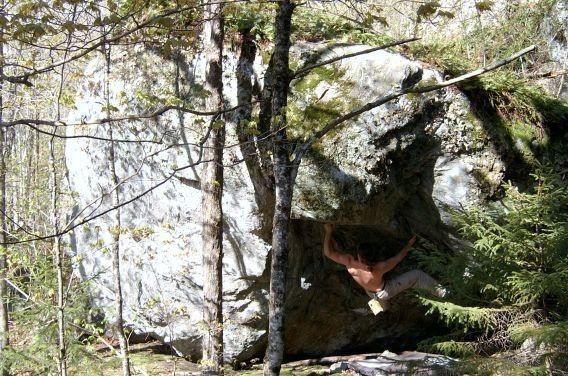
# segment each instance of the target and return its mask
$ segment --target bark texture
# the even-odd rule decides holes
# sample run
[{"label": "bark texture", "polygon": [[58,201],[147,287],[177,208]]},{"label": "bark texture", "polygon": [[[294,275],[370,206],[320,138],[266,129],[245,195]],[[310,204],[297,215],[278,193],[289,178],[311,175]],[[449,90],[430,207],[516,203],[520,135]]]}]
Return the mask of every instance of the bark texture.
[{"label": "bark texture", "polygon": [[[7,272],[7,245],[6,247],[7,237],[6,218],[4,214],[6,211],[6,152],[7,148],[5,130],[3,126],[0,129],[0,244],[0,321],[0,354],[9,344],[9,321],[7,299],[7,288],[5,280]],[[4,376],[8,374],[8,370],[4,367],[0,365],[0,375]],[[2,121],[3,103],[1,93],[0,96],[0,121]],[[2,56],[2,44],[0,44],[0,56]],[[0,82],[0,94],[3,85]],[[0,66],[0,74],[2,69]]]},{"label": "bark texture", "polygon": [[[203,219],[202,239],[203,248],[203,317],[205,328],[202,340],[204,373],[215,374],[222,374],[223,358],[222,284],[223,228],[222,196],[223,190],[223,149],[225,141],[225,126],[220,115],[212,117],[208,138],[205,145],[203,170],[201,180]],[[210,3],[205,6],[205,12],[204,16],[207,21],[204,25],[204,52],[206,60],[206,81],[205,88],[209,93],[206,103],[206,108],[213,110],[222,110],[224,103],[223,98],[222,65],[223,30],[222,3]]]},{"label": "bark texture", "polygon": [[271,131],[273,135],[273,149],[275,189],[276,196],[273,223],[272,252],[270,282],[268,343],[263,369],[264,375],[278,375],[283,361],[284,351],[284,310],[286,275],[286,265],[288,253],[289,220],[291,211],[292,189],[291,171],[290,154],[285,130],[286,126],[286,109],[291,73],[289,67],[289,59],[291,19],[295,5],[289,1],[280,1],[276,21],[276,43],[273,58],[273,78]]},{"label": "bark texture", "polygon": [[[252,115],[253,81],[254,70],[253,66],[256,53],[256,46],[249,29],[240,30],[241,44],[236,73],[237,83],[237,99],[239,107],[236,112],[237,134],[242,154],[254,188],[255,199],[258,207],[262,209],[262,217],[261,234],[263,238],[270,239],[274,210],[274,179],[267,138],[266,131],[258,136],[249,127]],[[265,81],[265,85],[270,83]],[[270,101],[267,106],[270,107]]]},{"label": "bark texture", "polygon": [[[128,343],[124,331],[123,308],[123,300],[121,280],[120,261],[121,214],[119,203],[119,195],[120,181],[116,170],[115,141],[110,142],[108,153],[110,170],[112,178],[113,190],[111,193],[112,201],[112,206],[117,208],[114,212],[114,221],[115,223],[113,235],[112,249],[112,268],[114,284],[116,317],[115,322],[115,334],[119,342],[122,370],[123,376],[130,376],[130,364],[128,350]],[[105,93],[107,109],[107,117],[110,117],[110,80],[110,46],[109,49],[104,51],[106,59],[107,70],[106,71]],[[109,124],[108,133],[109,139],[113,141],[113,124]]]},{"label": "bark texture", "polygon": [[[64,271],[64,255],[60,236],[55,236],[53,243],[54,265],[56,270],[57,286],[57,316],[58,338],[58,351],[57,355],[59,372],[59,376],[66,376],[67,372],[65,334],[64,321],[65,323],[65,302]],[[49,144],[50,150],[50,156],[49,160],[51,179],[51,198],[52,220],[52,225],[54,233],[59,233],[59,210],[58,179],[56,159],[55,141],[55,137],[52,137]],[[57,134],[57,126],[53,131]]]},{"label": "bark texture", "polygon": [[[120,208],[114,211],[116,227],[113,235],[112,254],[112,266],[114,279],[115,297],[115,307],[116,311],[115,330],[119,342],[122,368],[123,375],[130,376],[130,365],[128,351],[128,343],[124,331],[123,308],[123,301],[121,281],[120,260],[120,242],[121,220]],[[118,189],[119,180],[116,173],[114,143],[112,143],[110,149],[110,161],[111,173],[113,177],[113,181],[115,188],[112,194],[112,206],[119,206]],[[112,129],[108,134],[112,140]]]}]

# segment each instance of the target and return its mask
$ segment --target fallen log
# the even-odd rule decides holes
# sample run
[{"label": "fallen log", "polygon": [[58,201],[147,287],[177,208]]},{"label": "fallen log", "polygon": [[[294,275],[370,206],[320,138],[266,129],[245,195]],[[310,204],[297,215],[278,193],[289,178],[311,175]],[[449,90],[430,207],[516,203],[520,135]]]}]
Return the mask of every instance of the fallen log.
[{"label": "fallen log", "polygon": [[333,356],[318,358],[308,359],[291,362],[283,364],[282,367],[289,368],[293,368],[310,366],[319,365],[325,366],[330,365],[335,363],[347,361],[348,362],[362,360],[372,359],[376,358],[382,354],[380,353],[369,353],[367,354],[361,354],[341,356]]}]

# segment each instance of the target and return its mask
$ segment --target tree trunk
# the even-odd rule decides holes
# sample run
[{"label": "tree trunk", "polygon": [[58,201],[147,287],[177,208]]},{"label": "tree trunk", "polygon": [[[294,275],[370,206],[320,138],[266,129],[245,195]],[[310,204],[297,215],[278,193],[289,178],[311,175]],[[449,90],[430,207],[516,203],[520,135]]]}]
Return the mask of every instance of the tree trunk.
[{"label": "tree trunk", "polygon": [[270,281],[268,346],[264,366],[264,375],[278,375],[283,361],[284,349],[284,311],[286,276],[286,270],[288,251],[289,220],[291,211],[292,191],[289,168],[284,162],[287,155],[281,153],[280,157],[275,157],[276,201],[273,223],[272,255]]},{"label": "tree trunk", "polygon": [[[0,358],[2,358],[1,354],[9,344],[9,323],[7,298],[7,288],[5,279],[7,274],[7,246],[6,210],[6,157],[8,146],[6,143],[5,127],[0,127]],[[3,99],[2,92],[4,83],[0,80],[0,121],[3,121]],[[8,370],[6,365],[0,365],[0,376],[8,375]],[[3,43],[0,41],[0,57],[3,61]],[[3,68],[0,64],[0,74],[3,74]],[[4,34],[0,31],[0,37]]]},{"label": "tree trunk", "polygon": [[244,29],[239,31],[241,36],[241,47],[236,71],[237,85],[237,100],[240,107],[236,110],[235,119],[237,126],[237,134],[241,152],[245,161],[254,189],[256,203],[262,213],[261,236],[268,240],[271,234],[275,198],[274,191],[274,180],[272,168],[266,146],[268,142],[261,137],[257,138],[248,126],[252,116],[253,83],[252,82],[254,70],[253,66],[256,53],[256,46],[250,33],[250,29]]},{"label": "tree trunk", "polygon": [[[204,373],[213,374],[223,374],[223,331],[222,308],[222,250],[223,230],[222,199],[223,187],[223,151],[225,140],[225,126],[220,114],[212,118],[211,128],[205,146],[203,171],[201,181],[203,220],[202,240],[203,246],[203,318],[205,326],[205,331],[202,340]],[[224,106],[223,95],[222,70],[222,51],[224,34],[222,12],[222,3],[210,3],[205,6],[205,16],[206,21],[204,25],[204,52],[207,64],[205,89],[210,93],[205,104],[209,110],[222,110]]]},{"label": "tree trunk", "polygon": [[[123,376],[131,376],[128,349],[128,343],[124,331],[123,308],[123,300],[121,283],[120,260],[121,215],[119,204],[119,187],[120,183],[116,169],[115,141],[113,141],[113,124],[109,123],[108,128],[109,139],[111,140],[108,153],[110,169],[113,186],[113,190],[111,194],[112,200],[112,206],[117,208],[114,212],[114,228],[112,232],[113,239],[112,246],[112,268],[115,292],[115,307],[116,311],[115,330],[115,334],[119,342],[122,368]],[[110,118],[110,56],[110,47],[104,49],[106,61],[105,97],[107,109],[107,117]]]},{"label": "tree trunk", "polygon": [[[115,325],[116,335],[119,342],[123,375],[130,376],[130,366],[128,350],[128,343],[124,332],[123,309],[123,302],[121,282],[120,263],[120,245],[121,223],[121,215],[120,208],[115,209],[115,227],[113,232],[112,255],[112,264],[115,292],[115,300],[116,318]],[[109,157],[113,184],[115,188],[112,194],[112,205],[115,207],[119,205],[119,187],[118,189],[119,180],[116,171],[114,142],[111,142]],[[109,138],[113,139],[112,126],[109,126]]]},{"label": "tree trunk", "polygon": [[275,210],[273,223],[272,253],[270,283],[268,344],[264,365],[264,375],[278,375],[283,361],[284,349],[283,329],[284,323],[284,308],[286,276],[286,266],[288,251],[289,220],[291,211],[292,190],[290,154],[285,130],[286,126],[286,108],[290,79],[289,58],[291,23],[294,6],[289,0],[280,1],[276,22],[276,43],[273,57],[274,75],[273,80],[271,130],[274,135],[273,148],[274,168],[273,166],[276,192]]},{"label": "tree trunk", "polygon": [[[53,244],[54,264],[56,270],[57,282],[57,314],[58,336],[58,352],[57,356],[60,376],[67,376],[66,354],[65,333],[64,323],[65,321],[64,308],[65,310],[64,283],[64,255],[60,236],[55,236]],[[49,146],[50,150],[49,163],[51,178],[51,195],[52,225],[55,234],[59,233],[58,193],[58,188],[56,154],[55,135],[50,140]],[[57,126],[52,132],[57,133]]]}]

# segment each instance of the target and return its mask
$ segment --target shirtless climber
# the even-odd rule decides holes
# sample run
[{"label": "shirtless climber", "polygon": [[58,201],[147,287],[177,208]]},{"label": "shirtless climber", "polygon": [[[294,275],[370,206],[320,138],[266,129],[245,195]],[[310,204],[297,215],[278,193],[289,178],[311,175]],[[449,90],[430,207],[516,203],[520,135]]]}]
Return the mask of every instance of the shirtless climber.
[{"label": "shirtless climber", "polygon": [[363,248],[358,249],[356,258],[350,254],[344,253],[338,250],[332,237],[333,225],[328,222],[325,226],[324,249],[324,255],[336,262],[345,266],[352,277],[367,293],[373,300],[368,303],[375,314],[389,308],[388,300],[405,290],[411,288],[419,288],[427,290],[433,295],[439,297],[444,297],[446,292],[444,288],[435,280],[421,270],[412,270],[401,275],[391,278],[385,280],[384,274],[395,268],[406,256],[416,239],[415,235],[411,238],[401,251],[394,256],[384,261],[372,262],[368,260],[368,256]]}]

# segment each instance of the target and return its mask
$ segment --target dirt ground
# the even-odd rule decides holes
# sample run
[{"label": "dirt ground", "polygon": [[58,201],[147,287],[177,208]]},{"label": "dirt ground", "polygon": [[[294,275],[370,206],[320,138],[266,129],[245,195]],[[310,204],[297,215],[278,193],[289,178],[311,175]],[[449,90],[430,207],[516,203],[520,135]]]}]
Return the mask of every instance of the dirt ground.
[{"label": "dirt ground", "polygon": [[[200,375],[199,369],[199,365],[180,357],[174,355],[169,348],[156,341],[152,342],[131,345],[130,349],[131,369],[133,375],[146,376],[187,376]],[[315,366],[305,366],[292,365],[288,366],[284,366],[280,374],[284,376],[310,376],[323,375],[327,373],[329,367]],[[105,376],[121,376],[120,360],[111,353],[108,349],[100,348],[99,352],[106,364],[105,369],[103,372]],[[235,371],[229,368],[226,370],[225,375],[232,376],[242,375],[243,376],[257,376],[262,375],[262,370],[259,365],[250,370]],[[81,373],[86,376],[89,373]],[[88,372],[86,369],[82,372]]]}]

